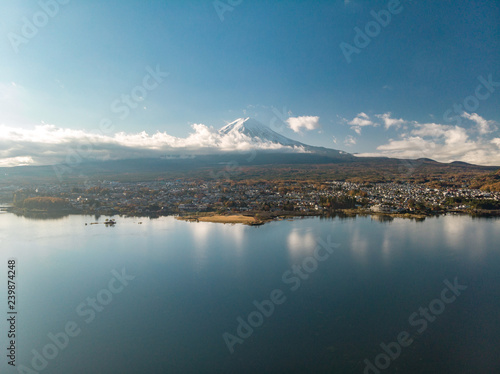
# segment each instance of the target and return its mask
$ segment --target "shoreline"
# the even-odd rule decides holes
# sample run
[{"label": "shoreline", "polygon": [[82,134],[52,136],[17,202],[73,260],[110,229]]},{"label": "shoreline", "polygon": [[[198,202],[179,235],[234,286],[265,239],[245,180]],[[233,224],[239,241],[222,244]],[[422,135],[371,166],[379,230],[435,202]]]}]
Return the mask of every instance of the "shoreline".
[{"label": "shoreline", "polygon": [[209,222],[213,223],[234,224],[242,224],[252,226],[258,226],[271,221],[272,220],[265,220],[259,219],[254,216],[247,216],[240,214],[225,215],[213,214],[215,215],[199,216],[175,216],[175,220],[180,220],[188,222]]},{"label": "shoreline", "polygon": [[172,216],[177,220],[189,222],[204,222],[228,224],[241,224],[251,226],[260,226],[269,222],[308,217],[318,217],[322,218],[337,217],[346,217],[369,216],[379,220],[391,220],[395,218],[411,219],[421,221],[431,217],[437,217],[450,214],[455,215],[466,215],[472,217],[482,217],[487,218],[500,217],[500,210],[492,210],[460,211],[456,210],[433,212],[374,212],[369,210],[357,209],[341,209],[328,212],[259,212],[234,212],[226,213],[204,212],[180,215],[179,214],[151,215],[125,215],[115,214],[82,212],[77,210],[56,210],[52,211],[17,209],[11,207],[3,210],[3,211],[26,217],[49,218],[53,218],[62,217],[70,215],[94,215],[114,217],[116,216],[125,217],[144,217],[157,218],[161,216]]},{"label": "shoreline", "polygon": [[207,212],[203,213],[198,213],[182,215],[175,215],[175,219],[190,222],[205,222],[229,224],[242,224],[252,226],[259,226],[269,222],[301,217],[317,217],[322,215],[307,213],[279,212],[234,212],[223,214],[212,212]]},{"label": "shoreline", "polygon": [[409,212],[403,213],[379,212],[375,212],[357,209],[344,209],[331,212],[330,214],[292,213],[279,213],[262,216],[262,213],[241,213],[221,214],[213,213],[193,214],[182,216],[175,216],[175,219],[190,222],[206,222],[230,224],[243,224],[253,226],[262,225],[269,222],[290,219],[306,217],[321,217],[326,218],[330,217],[343,216],[347,217],[368,216],[381,220],[399,218],[421,221],[431,217],[437,217],[450,214],[455,215],[465,215],[473,217],[500,217],[500,211],[478,211],[472,212],[452,211],[433,213],[417,213]]}]

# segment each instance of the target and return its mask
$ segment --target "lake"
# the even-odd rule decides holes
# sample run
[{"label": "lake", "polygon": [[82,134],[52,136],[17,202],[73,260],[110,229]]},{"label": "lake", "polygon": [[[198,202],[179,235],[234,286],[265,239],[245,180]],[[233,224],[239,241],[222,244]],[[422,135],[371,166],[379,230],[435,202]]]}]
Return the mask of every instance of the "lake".
[{"label": "lake", "polygon": [[383,220],[367,217],[326,219],[312,218],[272,222],[258,227],[177,221],[172,216],[155,219],[115,217],[117,226],[104,226],[105,217],[71,216],[58,219],[30,219],[3,212],[0,216],[1,272],[4,286],[0,291],[4,305],[1,340],[4,353],[8,347],[7,282],[7,260],[16,259],[16,368],[8,366],[6,354],[2,355],[2,373],[121,373],[491,373],[500,372],[500,219],[476,219],[466,216],[444,216],[419,222],[405,219]]}]

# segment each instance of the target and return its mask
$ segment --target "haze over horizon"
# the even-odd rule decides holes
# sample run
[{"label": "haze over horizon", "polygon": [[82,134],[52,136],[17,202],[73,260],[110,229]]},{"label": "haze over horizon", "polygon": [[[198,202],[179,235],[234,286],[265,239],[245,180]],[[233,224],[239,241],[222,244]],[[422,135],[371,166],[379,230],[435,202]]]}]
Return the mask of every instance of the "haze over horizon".
[{"label": "haze over horizon", "polygon": [[[283,136],[305,144],[336,149],[363,156],[385,156],[403,158],[428,158],[443,162],[461,161],[483,165],[500,165],[500,24],[500,4],[495,1],[470,1],[429,3],[412,1],[364,1],[358,0],[305,2],[299,1],[261,3],[214,1],[179,1],[146,3],[136,0],[90,1],[42,0],[37,2],[3,2],[0,6],[2,12],[0,58],[0,166],[38,165],[62,162],[75,151],[85,158],[105,160],[155,155],[173,149],[245,150],[252,146],[247,139],[222,136],[217,130],[238,118],[252,117]],[[261,149],[268,149],[271,144],[261,144]]]}]

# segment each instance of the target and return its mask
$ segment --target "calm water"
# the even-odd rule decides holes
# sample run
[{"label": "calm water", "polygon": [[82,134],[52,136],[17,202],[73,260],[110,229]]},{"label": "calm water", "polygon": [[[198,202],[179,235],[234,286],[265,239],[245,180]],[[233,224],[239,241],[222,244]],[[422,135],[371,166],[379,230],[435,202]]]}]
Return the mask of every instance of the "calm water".
[{"label": "calm water", "polygon": [[[121,373],[364,373],[367,360],[386,369],[375,369],[383,373],[500,373],[500,220],[449,216],[419,222],[400,219],[382,222],[367,217],[352,219],[305,219],[270,223],[260,227],[180,222],[172,218],[146,219],[119,218],[116,227],[89,224],[96,218],[88,216],[73,216],[55,220],[33,220],[0,213],[1,275],[6,280],[7,257],[16,257],[18,262],[17,364],[33,369],[34,351],[55,358],[34,360],[41,373]],[[269,300],[273,289],[280,303],[267,317],[258,313],[253,301]],[[340,245],[329,255],[323,247],[318,253],[324,261],[311,260],[319,241],[329,238]],[[453,281],[468,287],[457,298],[450,290],[444,293],[447,303],[439,302],[446,280]],[[394,342],[405,331],[412,344],[404,347],[392,345],[394,360],[379,345]],[[247,321],[250,314],[256,327],[251,334],[240,326],[244,338],[238,337],[238,316]],[[58,335],[68,323],[80,334],[67,340]],[[0,339],[3,353],[7,345],[5,311]],[[223,337],[226,332],[241,340],[232,345],[232,355]],[[432,322],[424,322],[423,315],[411,315],[430,304],[433,308],[426,314]],[[134,280],[109,282],[124,270]],[[6,364],[6,356],[2,354],[2,373],[19,372]],[[49,333],[60,337],[61,350],[51,344]],[[6,306],[6,290],[4,286],[0,291],[2,303]],[[300,265],[302,280],[291,272]],[[98,295],[93,308],[89,306]]]}]

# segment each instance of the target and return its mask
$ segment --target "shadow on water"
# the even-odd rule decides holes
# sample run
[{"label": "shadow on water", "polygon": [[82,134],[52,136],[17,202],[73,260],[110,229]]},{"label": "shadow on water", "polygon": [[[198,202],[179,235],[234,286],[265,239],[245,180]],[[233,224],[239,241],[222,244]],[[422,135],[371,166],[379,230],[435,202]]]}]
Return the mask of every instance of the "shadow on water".
[{"label": "shadow on water", "polygon": [[26,212],[24,213],[12,213],[14,214],[18,217],[23,217],[32,220],[59,220],[69,216],[71,215],[69,213],[55,212]]},{"label": "shadow on water", "polygon": [[320,220],[334,220],[338,219],[342,221],[343,220],[354,220],[357,218],[357,214],[348,214],[344,212],[340,211],[336,212],[326,212],[324,216],[319,216]]},{"label": "shadow on water", "polygon": [[346,213],[342,211],[336,211],[334,212],[326,212],[325,215],[319,217],[320,220],[335,220],[337,219],[341,221],[354,220],[359,217],[370,217],[374,221],[385,223],[394,221],[395,218],[401,218],[416,222],[424,222],[427,217],[411,217],[403,216],[399,217],[386,214],[380,214],[358,213]]},{"label": "shadow on water", "polygon": [[390,222],[394,220],[394,217],[387,215],[373,215],[372,217],[371,215],[371,220],[382,222]]}]

